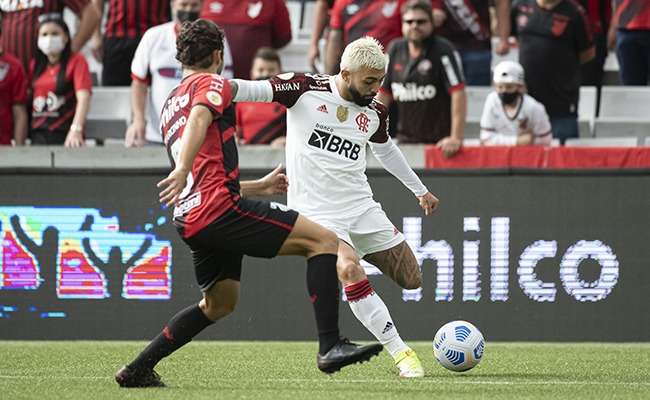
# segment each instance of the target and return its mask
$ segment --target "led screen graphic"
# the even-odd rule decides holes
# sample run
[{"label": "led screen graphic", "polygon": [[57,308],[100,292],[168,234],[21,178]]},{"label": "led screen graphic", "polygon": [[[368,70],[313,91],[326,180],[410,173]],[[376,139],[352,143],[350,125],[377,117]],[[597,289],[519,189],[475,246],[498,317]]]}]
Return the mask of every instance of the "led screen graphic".
[{"label": "led screen graphic", "polygon": [[[493,174],[443,175],[433,171],[422,174],[424,183],[441,199],[440,208],[432,217],[424,217],[415,197],[388,173],[370,173],[368,178],[376,198],[396,227],[401,230],[419,262],[423,276],[422,288],[404,291],[370,264],[365,267],[375,290],[386,303],[404,338],[430,341],[437,329],[448,321],[462,319],[476,324],[489,340],[620,341],[650,341],[650,318],[647,312],[647,295],[650,291],[650,248],[647,244],[647,228],[650,223],[650,175],[523,175]],[[159,333],[164,323],[178,311],[198,302],[202,295],[195,281],[191,252],[170,223],[171,211],[159,207],[156,183],[164,173],[130,173],[109,174],[54,174],[0,175],[0,339],[114,339],[145,340]],[[238,340],[313,340],[315,336],[314,317],[305,286],[305,260],[298,257],[259,259],[244,257],[240,301],[235,312],[227,320],[202,334],[202,338]],[[344,334],[360,340],[372,339],[342,301],[339,320]],[[242,172],[242,179],[256,178],[263,173]]]},{"label": "led screen graphic", "polygon": [[128,299],[151,300],[163,300],[171,298],[171,242],[157,240],[154,234],[143,232],[121,232],[118,217],[103,217],[98,209],[53,207],[0,207],[0,232],[2,240],[0,264],[0,291],[55,291],[57,299],[104,299],[118,296]]}]

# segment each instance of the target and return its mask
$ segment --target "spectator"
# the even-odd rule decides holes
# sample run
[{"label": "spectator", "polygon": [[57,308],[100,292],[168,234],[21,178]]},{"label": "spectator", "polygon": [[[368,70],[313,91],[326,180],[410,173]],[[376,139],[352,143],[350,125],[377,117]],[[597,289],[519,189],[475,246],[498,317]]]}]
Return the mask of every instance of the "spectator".
[{"label": "spectator", "polygon": [[70,8],[80,19],[78,30],[71,42],[71,52],[78,52],[89,39],[99,23],[100,17],[97,9],[87,0],[40,0],[38,1],[0,1],[0,10],[3,14],[2,27],[4,32],[2,44],[4,50],[14,55],[21,61],[23,68],[27,71],[35,53],[36,37],[38,33],[38,17],[44,14],[56,13],[63,15],[64,6]]},{"label": "spectator", "polygon": [[59,145],[63,144],[67,147],[81,147],[84,143],[83,132],[90,101],[92,82],[87,63],[83,55],[72,51],[70,34],[61,14],[42,14],[39,18],[37,48],[30,72],[32,87],[32,117],[30,135],[33,144],[42,145]]},{"label": "spectator", "polygon": [[[28,119],[25,105],[27,96],[27,86],[24,72],[21,64],[19,60],[13,56],[5,52],[0,44],[0,92],[3,96],[0,96],[0,145],[11,145],[12,137],[16,145],[24,145],[27,134],[27,129]],[[0,42],[1,44],[2,31],[0,27]]]},{"label": "spectator", "polygon": [[520,47],[520,62],[526,72],[526,85],[530,94],[544,105],[550,117],[554,137],[559,139],[562,144],[569,138],[579,137],[577,117],[579,94],[581,65],[593,59],[595,54],[591,31],[583,8],[572,0],[515,0],[512,12]]},{"label": "spectator", "polygon": [[284,0],[206,0],[202,6],[201,18],[210,19],[224,29],[226,37],[231,45],[234,69],[234,77],[238,78],[249,79],[253,59],[256,52],[260,47],[282,48],[290,42],[292,37],[291,26],[288,10]]},{"label": "spectator", "polygon": [[623,85],[648,85],[650,81],[650,2],[646,0],[614,0],[615,7],[609,37],[609,44],[611,49],[616,43],[616,52],[620,68],[620,77]]},{"label": "spectator", "polygon": [[319,44],[329,20],[329,12],[334,3],[334,0],[316,0],[313,22],[313,25],[308,54],[308,63],[313,73],[323,72],[322,69],[317,67],[316,62],[320,61],[320,49]]},{"label": "spectator", "polygon": [[519,63],[511,61],[503,61],[495,67],[493,80],[495,87],[495,91],[490,93],[487,98],[484,107],[481,120],[481,143],[485,145],[528,145],[533,144],[550,145],[552,136],[550,122],[544,106],[526,93],[523,68]]},{"label": "spectator", "polygon": [[[241,144],[269,144],[273,147],[283,148],[286,142],[286,108],[278,103],[263,103],[241,102],[236,104],[236,131]],[[254,58],[251,73],[252,80],[265,80],[281,73],[281,61],[277,52],[270,48],[264,47],[259,49]]]},{"label": "spectator", "polygon": [[325,70],[327,74],[337,74],[343,49],[348,43],[365,36],[370,36],[378,40],[386,50],[393,40],[402,37],[400,12],[400,8],[405,0],[335,0],[330,16],[330,29],[328,39]]},{"label": "spectator", "polygon": [[586,11],[592,32],[595,48],[595,58],[588,62],[582,65],[581,77],[581,86],[596,86],[600,96],[600,90],[604,75],[604,66],[607,55],[607,34],[611,17],[611,0],[580,0],[580,3]]},{"label": "spectator", "polygon": [[[439,15],[442,24],[436,33],[450,41],[459,52],[467,85],[489,86],[491,81],[491,68],[492,50],[489,0],[434,0],[434,15]],[[495,52],[501,56],[509,52],[508,40],[511,28],[510,15],[510,0],[495,0],[496,18],[496,28],[499,40]]]},{"label": "spectator", "polygon": [[[156,26],[146,31],[136,50],[131,66],[131,74],[132,78],[131,89],[132,122],[127,129],[125,136],[125,146],[130,147],[139,147],[147,144],[162,145],[162,138],[159,131],[160,121],[160,113],[171,90],[181,82],[181,63],[176,58],[176,39],[182,22],[197,20],[202,4],[201,0],[172,0],[171,5],[173,21]],[[222,75],[228,78],[232,77],[232,58],[226,41],[224,39],[224,71]]]},{"label": "spectator", "polygon": [[432,6],[425,0],[410,0],[402,10],[402,29],[405,37],[394,42],[389,50],[389,62],[387,74],[379,94],[379,101],[387,105],[393,100],[397,103],[399,118],[396,138],[403,143],[436,143],[447,157],[453,156],[460,148],[462,142],[467,101],[464,89],[464,80],[458,54],[450,43],[445,39],[433,34]]},{"label": "spectator", "polygon": [[137,0],[92,0],[102,16],[105,3],[108,2],[106,24],[103,37],[99,26],[92,37],[92,48],[93,54],[97,60],[103,63],[101,82],[103,86],[127,86],[131,84],[131,74],[130,67],[135,51],[142,36],[148,28],[170,21],[170,0],[149,0],[145,1]]}]

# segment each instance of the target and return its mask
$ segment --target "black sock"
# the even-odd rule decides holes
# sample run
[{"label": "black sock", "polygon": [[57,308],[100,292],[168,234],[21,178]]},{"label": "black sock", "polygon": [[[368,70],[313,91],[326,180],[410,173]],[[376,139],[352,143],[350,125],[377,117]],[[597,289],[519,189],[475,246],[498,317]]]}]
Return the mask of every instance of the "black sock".
[{"label": "black sock", "polygon": [[214,322],[207,318],[198,305],[193,305],[179,312],[173,316],[160,334],[153,339],[150,343],[137,357],[128,367],[136,369],[152,369],[163,358],[167,356],[192,340],[192,338]]},{"label": "black sock", "polygon": [[319,354],[325,354],[336,344],[339,339],[338,317],[339,297],[339,289],[336,268],[337,255],[331,254],[321,254],[307,259],[307,284],[308,292],[314,308],[319,341]]}]

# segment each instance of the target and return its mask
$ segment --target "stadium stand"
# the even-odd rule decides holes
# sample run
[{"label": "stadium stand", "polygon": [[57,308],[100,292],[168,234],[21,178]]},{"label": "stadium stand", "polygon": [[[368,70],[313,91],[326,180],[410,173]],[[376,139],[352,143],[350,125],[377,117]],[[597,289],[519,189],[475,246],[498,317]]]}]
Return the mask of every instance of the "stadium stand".
[{"label": "stadium stand", "polygon": [[593,138],[568,138],[564,146],[569,147],[636,147],[639,142],[637,137],[610,137],[606,138],[597,137]]},{"label": "stadium stand", "polygon": [[108,138],[119,139],[123,139],[131,113],[130,98],[130,87],[94,87],[87,119],[85,135],[87,139],[94,139],[98,141],[102,141]]},{"label": "stadium stand", "polygon": [[596,137],[601,138],[634,137],[638,138],[639,143],[644,143],[645,138],[650,137],[650,115],[648,112],[648,104],[650,104],[650,87],[610,86],[604,86],[602,92],[600,114],[595,120],[594,130]]}]

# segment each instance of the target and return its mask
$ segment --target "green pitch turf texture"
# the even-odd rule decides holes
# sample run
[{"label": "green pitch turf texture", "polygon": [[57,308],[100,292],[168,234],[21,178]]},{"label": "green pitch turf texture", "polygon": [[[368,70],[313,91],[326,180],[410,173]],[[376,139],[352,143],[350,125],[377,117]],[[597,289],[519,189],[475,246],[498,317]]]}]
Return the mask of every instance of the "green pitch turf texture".
[{"label": "green pitch turf texture", "polygon": [[650,344],[588,344],[487,343],[484,358],[479,366],[466,373],[452,373],[439,366],[433,357],[429,343],[411,343],[424,363],[426,374],[424,379],[408,380],[397,378],[391,357],[385,352],[368,363],[348,367],[330,377],[318,371],[315,364],[316,343],[292,342],[194,342],[164,360],[157,368],[168,387],[159,389],[119,389],[113,378],[114,372],[139,352],[145,342],[0,342],[0,399],[211,399],[349,399],[353,400],[372,399],[542,399],[650,399]]}]

